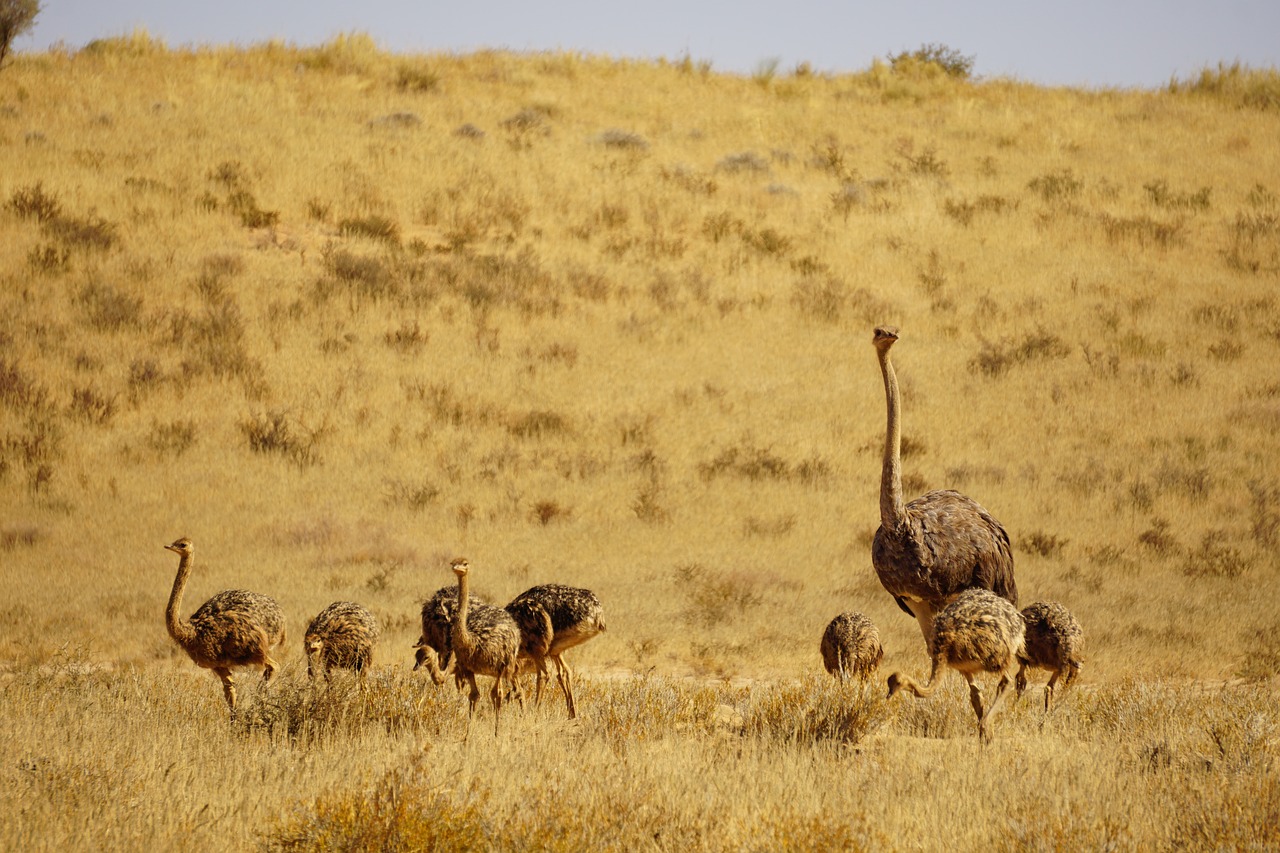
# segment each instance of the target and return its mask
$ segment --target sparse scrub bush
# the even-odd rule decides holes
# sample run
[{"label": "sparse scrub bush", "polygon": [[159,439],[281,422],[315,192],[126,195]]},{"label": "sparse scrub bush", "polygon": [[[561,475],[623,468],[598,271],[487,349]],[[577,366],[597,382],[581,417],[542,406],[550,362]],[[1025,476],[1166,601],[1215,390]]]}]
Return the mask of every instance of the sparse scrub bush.
[{"label": "sparse scrub bush", "polygon": [[659,176],[664,180],[671,182],[694,195],[708,197],[714,195],[719,188],[717,182],[712,178],[683,165],[663,166],[659,171]]},{"label": "sparse scrub bush", "polygon": [[1139,543],[1146,548],[1162,556],[1177,553],[1180,549],[1177,539],[1171,531],[1171,524],[1165,519],[1157,518],[1152,520],[1150,527],[1137,536]]},{"label": "sparse scrub bush", "polygon": [[752,151],[745,151],[734,154],[727,155],[717,162],[716,167],[718,171],[734,174],[741,173],[763,173],[771,170],[767,159]]},{"label": "sparse scrub bush", "polygon": [[68,407],[68,415],[75,419],[94,425],[105,425],[111,422],[116,412],[116,406],[115,397],[107,397],[91,387],[80,387],[73,390],[70,403]]},{"label": "sparse scrub bush", "polygon": [[1274,68],[1254,69],[1237,61],[1230,64],[1220,63],[1214,68],[1204,68],[1193,78],[1183,81],[1172,79],[1166,89],[1171,93],[1185,93],[1216,98],[1238,106],[1261,110],[1280,109],[1280,71]]},{"label": "sparse scrub bush", "polygon": [[387,331],[384,336],[384,340],[388,347],[405,354],[414,354],[420,352],[426,345],[429,339],[429,335],[422,331],[420,324],[416,320],[411,323],[403,322],[395,329]]},{"label": "sparse scrub bush", "polygon": [[932,66],[951,78],[965,80],[970,79],[975,60],[975,56],[966,56],[958,50],[939,43],[928,43],[910,51],[902,51],[887,58],[894,72],[900,74],[915,75],[921,73],[921,69]]},{"label": "sparse scrub bush", "polygon": [[1021,548],[1045,558],[1052,559],[1060,559],[1066,547],[1070,540],[1055,534],[1038,531],[1034,531],[1021,537],[1019,544]]},{"label": "sparse scrub bush", "polygon": [[897,159],[891,164],[894,169],[918,176],[940,178],[946,178],[950,170],[946,162],[939,157],[935,146],[929,145],[919,152],[915,150],[914,140],[904,137],[895,141],[894,152]]},{"label": "sparse scrub bush", "polygon": [[508,432],[514,436],[527,439],[538,439],[569,434],[572,430],[568,419],[557,412],[546,410],[533,410],[510,417],[507,426]]},{"label": "sparse scrub bush", "polygon": [[742,734],[765,741],[806,746],[827,742],[856,745],[885,724],[887,717],[887,705],[878,688],[870,689],[854,680],[842,681],[810,673],[798,681],[753,689],[747,699],[747,707],[743,714]]},{"label": "sparse scrub bush", "polygon": [[1256,543],[1262,548],[1271,548],[1280,543],[1280,487],[1255,480],[1248,483],[1250,502],[1251,534]]},{"label": "sparse scrub bush", "polygon": [[1233,538],[1229,532],[1224,530],[1212,530],[1205,534],[1198,548],[1188,553],[1183,568],[1184,574],[1190,577],[1214,577],[1237,578],[1252,567],[1254,559],[1231,544]]},{"label": "sparse scrub bush", "polygon": [[1171,191],[1166,180],[1161,179],[1142,185],[1153,205],[1170,210],[1207,211],[1210,207],[1211,188],[1203,187],[1194,193],[1182,193]]},{"label": "sparse scrub bush", "polygon": [[1047,173],[1031,180],[1028,184],[1028,189],[1037,194],[1046,202],[1067,201],[1075,199],[1083,188],[1083,181],[1074,174],[1073,170],[1068,168],[1055,172]]},{"label": "sparse scrub bush", "polygon": [[440,75],[434,71],[422,65],[416,64],[402,63],[397,69],[394,82],[395,89],[404,92],[423,93],[435,92],[439,90],[441,81]]},{"label": "sparse scrub bush", "polygon": [[378,301],[397,298],[403,291],[403,284],[389,260],[374,256],[357,254],[344,249],[329,251],[324,259],[326,275],[315,282],[313,289],[314,298],[322,304],[338,291],[345,291],[357,305],[362,300]]},{"label": "sparse scrub bush", "polygon": [[71,250],[65,246],[58,246],[51,244],[40,244],[30,250],[27,257],[28,265],[32,272],[38,275],[55,275],[67,272],[70,268]]},{"label": "sparse scrub bush", "polygon": [[422,511],[436,502],[442,491],[430,480],[410,481],[399,479],[388,480],[385,489],[385,499],[388,504],[396,506],[402,506],[414,511]]},{"label": "sparse scrub bush", "polygon": [[247,415],[238,425],[251,450],[256,453],[276,453],[301,469],[321,462],[318,445],[324,430],[311,430],[299,424],[283,411],[270,411]]},{"label": "sparse scrub bush", "polygon": [[138,328],[142,321],[143,298],[129,295],[110,284],[94,280],[81,287],[76,296],[76,300],[84,314],[84,318],[90,327],[99,331],[114,333],[129,329]]},{"label": "sparse scrub bush", "polygon": [[997,195],[981,195],[972,201],[964,199],[958,201],[949,198],[944,201],[944,212],[958,223],[966,227],[970,226],[975,216],[980,213],[989,213],[998,214],[1017,210],[1019,202]]},{"label": "sparse scrub bush", "polygon": [[55,194],[46,191],[42,181],[38,181],[34,184],[15,189],[6,203],[5,207],[21,219],[33,219],[43,225],[61,217],[61,203]]},{"label": "sparse scrub bush", "polygon": [[58,216],[45,222],[43,227],[47,236],[71,249],[106,251],[116,246],[119,241],[117,228],[114,224],[91,212],[87,217],[76,217]]},{"label": "sparse scrub bush", "polygon": [[846,286],[842,280],[829,276],[819,280],[806,276],[796,281],[793,287],[791,302],[805,318],[828,323],[836,323],[840,321],[847,299],[845,292]]},{"label": "sparse scrub bush", "polygon": [[347,237],[355,236],[383,242],[393,246],[400,246],[400,227],[396,222],[388,217],[375,214],[363,217],[348,218],[341,220],[338,226],[339,232],[342,236]]},{"label": "sparse scrub bush", "polygon": [[686,619],[692,624],[706,628],[722,624],[763,603],[764,597],[753,577],[739,573],[726,573],[710,569],[699,563],[690,563],[677,566],[673,573],[673,580],[687,595]]},{"label": "sparse scrub bush", "polygon": [[1185,239],[1185,223],[1180,219],[1169,221],[1159,221],[1147,216],[1125,217],[1102,214],[1098,219],[1107,238],[1111,243],[1133,242],[1143,248],[1152,246],[1166,248],[1183,243]]},{"label": "sparse scrub bush", "polygon": [[531,519],[540,525],[545,527],[554,522],[566,522],[572,517],[572,509],[555,500],[545,499],[534,502],[530,512]]},{"label": "sparse scrub bush", "polygon": [[160,457],[168,456],[181,457],[197,442],[197,426],[192,419],[177,419],[169,422],[153,422],[147,437],[147,446]]},{"label": "sparse scrub bush", "polygon": [[649,148],[649,142],[642,136],[636,133],[614,128],[601,132],[597,138],[598,142],[606,148],[637,152],[644,151]]},{"label": "sparse scrub bush", "polygon": [[265,210],[260,207],[256,198],[250,191],[243,189],[237,189],[230,193],[225,201],[231,213],[240,219],[242,225],[247,228],[261,228],[268,227],[278,224],[280,217],[279,211],[271,211]]},{"label": "sparse scrub bush", "polygon": [[1016,366],[1065,358],[1070,355],[1071,349],[1058,335],[1043,329],[1025,335],[1020,339],[1008,339],[999,344],[983,341],[982,349],[969,362],[969,370],[997,379]]}]

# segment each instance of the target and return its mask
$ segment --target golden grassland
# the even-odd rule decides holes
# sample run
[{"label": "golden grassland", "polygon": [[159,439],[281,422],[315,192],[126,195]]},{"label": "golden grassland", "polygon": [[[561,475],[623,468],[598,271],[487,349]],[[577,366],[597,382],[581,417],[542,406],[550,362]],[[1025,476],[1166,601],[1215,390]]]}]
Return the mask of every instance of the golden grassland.
[{"label": "golden grassland", "polygon": [[[628,62],[570,54],[389,55],[357,35],[314,48],[171,49],[141,33],[68,51],[17,55],[0,76],[0,656],[5,846],[413,849],[428,847],[614,848],[1275,846],[1280,807],[1276,793],[1280,490],[1275,434],[1280,422],[1280,84],[1275,73],[1223,67],[1159,91],[1085,91],[949,78],[932,66],[726,76],[696,62]],[[927,703],[819,679],[818,637],[837,611],[862,610],[881,628],[888,669],[926,670],[919,630],[880,588],[868,561],[877,513],[885,399],[869,336],[877,322],[898,324],[907,493],[955,487],[983,502],[1011,531],[1022,600],[1062,600],[1085,625],[1085,675],[1046,720],[1035,696],[1000,710],[994,744],[979,748],[958,676]],[[575,651],[581,720],[569,725],[557,700],[507,715],[495,740],[485,704],[469,745],[459,744],[466,700],[409,673],[420,601],[452,578],[447,559],[469,556],[478,592],[497,602],[547,580],[592,587],[605,604],[608,633]],[[162,615],[177,562],[161,546],[184,534],[197,544],[187,612],[216,590],[239,585],[275,596],[290,620],[280,684],[263,692],[245,675],[246,718],[229,727],[215,677],[194,667],[164,633]],[[307,620],[342,597],[364,602],[385,625],[371,690],[309,691],[300,646]]]}]

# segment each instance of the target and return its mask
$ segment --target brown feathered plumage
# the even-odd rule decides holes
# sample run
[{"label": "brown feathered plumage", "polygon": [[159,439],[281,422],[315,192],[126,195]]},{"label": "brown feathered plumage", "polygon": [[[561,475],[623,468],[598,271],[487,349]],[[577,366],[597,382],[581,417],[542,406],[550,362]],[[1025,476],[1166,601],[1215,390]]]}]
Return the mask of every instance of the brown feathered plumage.
[{"label": "brown feathered plumage", "polygon": [[469,594],[469,562],[462,557],[452,561],[452,569],[458,580],[458,605],[453,615],[451,637],[456,668],[471,685],[467,734],[479,694],[475,675],[493,676],[494,683],[490,694],[495,713],[495,737],[498,732],[502,699],[501,687],[504,679],[514,684],[521,637],[519,628],[509,613],[502,608],[489,605],[477,605],[472,609]]},{"label": "brown feathered plumage", "polygon": [[887,403],[887,427],[883,462],[880,505],[881,521],[872,545],[873,566],[884,588],[894,597],[900,608],[916,618],[929,647],[934,615],[965,588],[988,589],[1016,605],[1017,597],[1010,540],[1004,528],[984,507],[966,496],[951,490],[931,491],[905,504],[902,492],[900,456],[901,442],[900,394],[888,351],[898,337],[896,328],[885,326],[876,328],[873,338],[882,371]]},{"label": "brown feathered plumage", "polygon": [[225,698],[233,718],[236,713],[236,687],[231,671],[232,667],[262,666],[264,683],[271,681],[276,665],[270,654],[271,648],[285,643],[285,628],[283,615],[277,603],[268,596],[244,590],[225,590],[215,595],[198,608],[187,622],[180,618],[182,597],[193,566],[194,548],[190,538],[182,537],[164,548],[179,554],[180,562],[166,611],[166,626],[170,635],[188,654],[197,665],[213,670],[221,679]]},{"label": "brown feathered plumage", "polygon": [[841,680],[851,676],[865,679],[878,667],[883,657],[883,652],[878,630],[872,621],[862,613],[850,611],[839,614],[827,625],[820,643],[820,650],[826,671]]},{"label": "brown feathered plumage", "polygon": [[362,605],[347,601],[337,601],[329,605],[314,618],[307,629],[304,640],[304,652],[308,661],[308,675],[314,677],[318,669],[329,681],[331,668],[351,669],[363,677],[365,668],[371,665],[375,647],[380,635],[380,624],[370,611]]},{"label": "brown feathered plumage", "polygon": [[[421,621],[422,633],[415,647],[415,670],[425,666],[435,684],[442,684],[453,656],[452,630],[453,615],[457,608],[458,596],[456,585],[441,588],[425,601],[421,610]],[[470,595],[470,601],[474,612],[487,602],[478,596]],[[463,680],[455,668],[455,677],[460,688]]]},{"label": "brown feathered plumage", "polygon": [[[969,684],[971,705],[979,722],[979,739],[990,740],[988,720],[1013,679],[1015,670],[1025,659],[1025,624],[1019,611],[1005,599],[985,589],[971,589],[962,592],[936,615],[931,651],[932,667],[927,686],[919,688],[909,676],[896,672],[888,677],[888,694],[890,698],[903,688],[921,698],[928,698],[936,688],[944,665],[960,672]],[[973,677],[983,672],[1001,675],[991,704],[985,707],[982,694]]]},{"label": "brown feathered plumage", "polygon": [[1026,658],[1016,676],[1016,693],[1021,696],[1027,685],[1026,669],[1033,667],[1050,671],[1051,675],[1044,692],[1044,703],[1046,714],[1050,709],[1055,685],[1061,677],[1064,691],[1073,682],[1082,665],[1081,655],[1084,643],[1083,631],[1078,621],[1063,605],[1052,601],[1041,601],[1030,605],[1021,611],[1026,627]]},{"label": "brown feathered plumage", "polygon": [[572,685],[572,670],[562,656],[568,649],[585,642],[606,630],[601,603],[591,590],[558,584],[543,584],[529,589],[517,596],[506,608],[520,627],[522,638],[520,655],[534,664],[537,671],[535,701],[540,701],[547,674],[546,659],[551,659],[556,665],[558,682],[565,698],[570,719],[576,718],[576,705]]}]

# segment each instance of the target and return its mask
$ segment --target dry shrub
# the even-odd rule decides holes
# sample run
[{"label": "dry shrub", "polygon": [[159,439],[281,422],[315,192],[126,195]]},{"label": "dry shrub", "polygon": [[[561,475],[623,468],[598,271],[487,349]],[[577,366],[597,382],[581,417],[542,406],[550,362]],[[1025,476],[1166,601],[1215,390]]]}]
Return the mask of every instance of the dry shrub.
[{"label": "dry shrub", "polygon": [[772,742],[808,746],[823,742],[855,745],[884,724],[887,718],[887,704],[881,693],[878,682],[842,681],[817,674],[810,674],[798,680],[753,687],[747,698],[741,731],[744,735]]}]

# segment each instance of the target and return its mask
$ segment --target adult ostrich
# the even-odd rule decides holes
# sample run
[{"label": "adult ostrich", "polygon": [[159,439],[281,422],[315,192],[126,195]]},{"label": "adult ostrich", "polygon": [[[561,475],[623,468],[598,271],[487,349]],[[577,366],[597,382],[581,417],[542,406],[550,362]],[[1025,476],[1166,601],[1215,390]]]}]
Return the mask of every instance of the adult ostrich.
[{"label": "adult ostrich", "polygon": [[882,326],[875,328],[873,338],[884,381],[887,409],[887,430],[884,450],[880,504],[881,524],[874,537],[871,560],[880,581],[902,610],[917,619],[928,650],[933,649],[934,615],[965,589],[978,588],[989,590],[1016,605],[1017,598],[1010,541],[1005,529],[985,508],[967,496],[951,490],[934,490],[904,504],[900,460],[901,438],[900,395],[889,351],[899,337],[895,326]]}]

